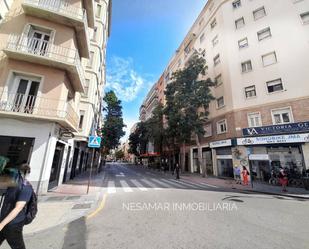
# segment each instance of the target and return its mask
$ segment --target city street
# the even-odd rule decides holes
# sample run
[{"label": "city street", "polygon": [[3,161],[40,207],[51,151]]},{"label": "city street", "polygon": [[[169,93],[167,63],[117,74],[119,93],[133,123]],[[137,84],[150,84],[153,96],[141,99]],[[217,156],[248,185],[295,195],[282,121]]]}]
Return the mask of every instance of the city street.
[{"label": "city street", "polygon": [[307,228],[309,221],[308,213],[309,207],[309,202],[304,199],[258,194],[248,194],[233,192],[228,192],[215,186],[190,183],[181,180],[177,181],[169,175],[128,165],[112,163],[107,165],[105,178],[103,184],[103,197],[98,209],[87,217],[82,218],[64,226],[56,227],[26,238],[27,248],[36,249],[48,248],[59,249],[92,249],[135,248],[183,248],[187,249],[210,248],[287,248],[294,249],[308,248],[309,241]]}]

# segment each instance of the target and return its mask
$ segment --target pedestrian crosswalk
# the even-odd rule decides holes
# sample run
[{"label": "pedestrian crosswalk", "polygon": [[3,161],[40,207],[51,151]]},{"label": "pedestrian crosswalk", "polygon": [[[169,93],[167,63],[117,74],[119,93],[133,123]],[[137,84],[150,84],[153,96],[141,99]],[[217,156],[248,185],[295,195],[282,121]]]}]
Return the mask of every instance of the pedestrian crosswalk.
[{"label": "pedestrian crosswalk", "polygon": [[106,188],[108,194],[123,193],[129,193],[139,191],[144,192],[156,190],[169,189],[192,189],[197,190],[213,188],[217,188],[217,186],[210,185],[203,183],[197,183],[189,182],[182,180],[178,180],[167,178],[150,178],[128,179],[119,179],[111,180],[113,179],[108,180]]}]

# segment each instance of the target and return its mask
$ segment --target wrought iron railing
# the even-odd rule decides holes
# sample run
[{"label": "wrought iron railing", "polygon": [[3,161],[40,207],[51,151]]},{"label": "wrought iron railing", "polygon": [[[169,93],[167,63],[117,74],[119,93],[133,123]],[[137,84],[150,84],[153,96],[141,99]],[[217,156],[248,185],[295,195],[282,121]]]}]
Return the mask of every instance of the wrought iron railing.
[{"label": "wrought iron railing", "polygon": [[37,96],[18,93],[10,93],[6,91],[2,91],[0,94],[0,111],[5,112],[18,113],[26,115],[32,115],[41,117],[46,118],[58,118],[68,121],[76,129],[78,125],[79,117],[71,104],[63,100],[46,98]]},{"label": "wrought iron railing", "polygon": [[66,63],[76,67],[76,69],[80,78],[83,83],[85,82],[85,78],[84,71],[82,67],[81,60],[79,54],[77,50],[56,45],[50,42],[40,39],[32,37],[32,38],[24,35],[12,34],[9,37],[7,44],[6,49],[12,50],[18,52],[26,53],[39,56],[64,63]]},{"label": "wrought iron railing", "polygon": [[74,6],[70,3],[68,1],[60,0],[24,0],[24,3],[40,8],[59,13],[60,14],[65,15],[71,18],[83,20],[85,19],[86,12],[81,8]]}]

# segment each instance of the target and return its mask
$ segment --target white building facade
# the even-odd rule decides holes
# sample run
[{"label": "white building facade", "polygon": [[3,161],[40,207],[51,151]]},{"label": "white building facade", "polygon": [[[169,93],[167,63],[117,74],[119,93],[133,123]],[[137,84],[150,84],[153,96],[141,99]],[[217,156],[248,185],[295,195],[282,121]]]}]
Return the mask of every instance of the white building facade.
[{"label": "white building facade", "polygon": [[[169,83],[171,73],[184,66],[189,57],[195,51],[205,58],[208,68],[206,77],[216,81],[218,85],[211,91],[216,99],[211,104],[209,110],[209,121],[205,125],[205,134],[203,138],[202,148],[203,162],[206,166],[207,174],[225,177],[233,177],[233,168],[245,166],[252,170],[255,178],[265,181],[269,178],[271,169],[277,170],[281,166],[296,174],[300,174],[309,168],[308,151],[309,146],[307,137],[309,116],[309,88],[308,84],[309,72],[306,67],[309,63],[309,0],[209,0],[165,70],[165,85]],[[202,168],[198,164],[198,149],[193,140],[186,150],[186,171],[202,173]],[[258,127],[252,131],[251,127]]]}]

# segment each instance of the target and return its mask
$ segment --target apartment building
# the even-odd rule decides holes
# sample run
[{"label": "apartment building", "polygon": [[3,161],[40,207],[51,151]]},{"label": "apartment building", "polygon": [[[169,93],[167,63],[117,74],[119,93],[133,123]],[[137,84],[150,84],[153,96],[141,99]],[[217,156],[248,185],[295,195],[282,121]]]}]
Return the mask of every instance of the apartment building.
[{"label": "apartment building", "polygon": [[[83,59],[83,63],[85,72],[85,91],[81,95],[79,110],[79,115],[78,132],[75,133],[74,148],[73,167],[71,173],[68,177],[73,178],[77,174],[87,169],[90,165],[92,161],[93,149],[88,149],[88,137],[91,135],[99,135],[103,124],[102,107],[101,103],[103,98],[105,79],[106,78],[105,71],[106,61],[105,63],[107,41],[110,31],[110,25],[109,25],[111,16],[110,14],[111,2],[100,0],[94,0],[94,24],[89,33],[90,43],[90,50],[89,59]],[[98,166],[100,163],[100,150],[95,150],[94,166]]]},{"label": "apartment building", "polygon": [[[159,88],[159,82],[158,82],[153,85],[153,86],[148,93],[143,103],[140,108],[140,121],[145,122],[151,118],[153,114],[154,109],[158,106],[159,102],[159,91],[158,86]],[[144,165],[147,165],[155,159],[153,158],[157,156],[157,151],[155,151],[155,148],[154,141],[148,141],[148,144],[147,144],[145,153],[141,155],[142,159]]]},{"label": "apartment building", "polygon": [[[216,100],[212,102],[209,108],[209,122],[205,124],[205,134],[202,140],[202,148],[203,162],[206,166],[207,174],[225,177],[233,177],[233,167],[244,166],[250,168],[256,179],[265,181],[269,179],[271,170],[276,169],[280,166],[284,167],[294,174],[300,174],[309,167],[309,88],[308,83],[309,73],[307,69],[309,64],[309,0],[209,0],[196,20],[190,30],[166,68],[164,74],[165,86],[169,83],[170,75],[176,70],[183,67],[192,53],[197,52],[206,59],[208,68],[206,77],[216,81],[218,85],[211,90]],[[187,147],[188,172],[202,172],[202,168],[198,168],[198,149],[193,140]]]},{"label": "apartment building", "polygon": [[[99,57],[105,58],[106,39],[108,35],[111,3],[104,1],[74,0],[15,0],[1,22],[0,27],[0,38],[1,42],[0,59],[0,154],[10,158],[10,164],[15,165],[26,162],[30,164],[31,168],[30,180],[38,192],[43,193],[65,181],[76,174],[72,169],[76,169],[77,161],[84,163],[81,159],[82,141],[87,134],[91,134],[99,119],[100,100],[104,83],[105,59]],[[92,41],[96,31],[100,40]],[[78,165],[79,172],[85,166]],[[89,111],[89,104],[94,108]],[[96,117],[95,121],[91,121],[92,117]]]},{"label": "apartment building", "polygon": [[0,2],[0,24],[4,18],[6,14],[9,11],[11,4],[12,6],[13,0],[4,0]]}]

